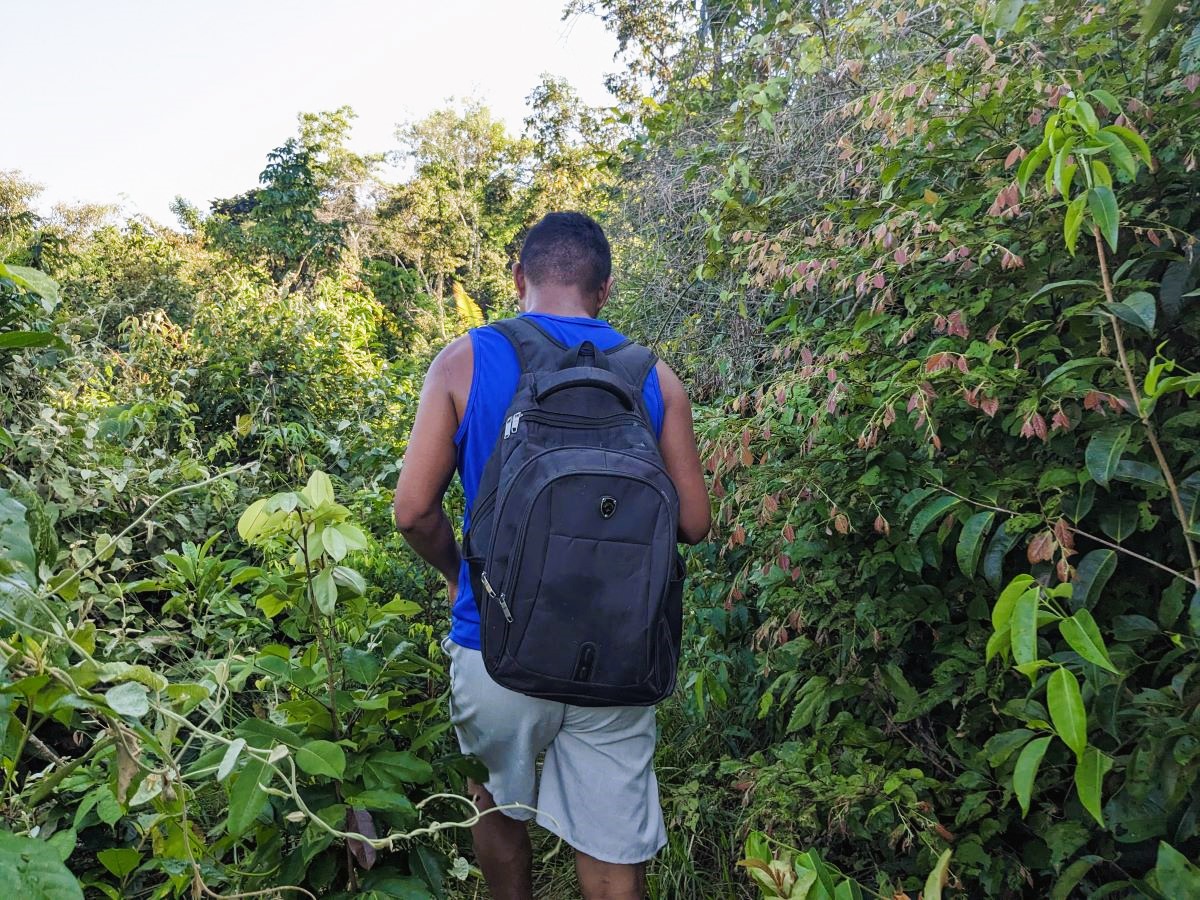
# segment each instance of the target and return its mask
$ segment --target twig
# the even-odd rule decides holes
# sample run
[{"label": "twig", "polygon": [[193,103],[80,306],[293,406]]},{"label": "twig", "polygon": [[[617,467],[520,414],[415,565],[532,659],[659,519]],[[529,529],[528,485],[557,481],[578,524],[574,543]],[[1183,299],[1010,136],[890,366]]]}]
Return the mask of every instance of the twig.
[{"label": "twig", "polygon": [[[1193,583],[1200,587],[1200,562],[1195,545],[1187,530],[1187,517],[1176,481],[1159,443],[1156,431],[1147,413],[1142,409],[1141,398],[1125,349],[1122,330],[1115,316],[1110,312],[1108,316],[1113,330],[1121,367],[1125,375],[1132,402],[1145,430],[1160,469],[1164,477],[1173,506],[1183,531],[1184,542],[1190,559],[1193,573]],[[1110,304],[1115,304],[1115,296],[1107,265],[1106,254],[1099,229],[1094,227],[1093,232],[1099,260],[1105,296]]]},{"label": "twig", "polygon": [[[1117,544],[1068,524],[1066,528],[1071,532],[1084,538],[1093,541],[1155,567],[1172,575],[1195,587],[1200,587],[1200,580],[1195,580],[1189,577],[1186,573],[1177,571],[1157,561]],[[1012,516],[1023,515],[1016,511],[978,501],[960,494],[942,485],[931,485],[936,488],[981,509],[986,509]]]}]

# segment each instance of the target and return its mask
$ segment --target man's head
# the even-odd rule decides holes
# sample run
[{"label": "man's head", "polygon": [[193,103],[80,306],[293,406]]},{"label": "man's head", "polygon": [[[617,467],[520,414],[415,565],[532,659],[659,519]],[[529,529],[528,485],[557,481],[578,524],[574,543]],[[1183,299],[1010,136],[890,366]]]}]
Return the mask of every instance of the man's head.
[{"label": "man's head", "polygon": [[554,212],[546,215],[529,231],[523,244],[519,260],[513,267],[514,280],[524,308],[527,294],[531,288],[542,299],[554,298],[557,305],[574,302],[591,315],[597,314],[608,298],[612,283],[610,246],[601,228],[592,218],[577,212]]}]

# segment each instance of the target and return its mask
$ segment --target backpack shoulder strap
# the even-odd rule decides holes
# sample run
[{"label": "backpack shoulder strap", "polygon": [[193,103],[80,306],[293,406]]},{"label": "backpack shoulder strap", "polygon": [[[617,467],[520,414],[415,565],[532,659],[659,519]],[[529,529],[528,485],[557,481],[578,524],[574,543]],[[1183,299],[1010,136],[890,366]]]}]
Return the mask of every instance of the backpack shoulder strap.
[{"label": "backpack shoulder strap", "polygon": [[627,339],[604,353],[613,369],[619,373],[640,393],[647,378],[658,362],[658,358],[650,349]]},{"label": "backpack shoulder strap", "polygon": [[489,327],[493,327],[507,339],[516,353],[521,373],[551,370],[557,369],[562,354],[568,349],[531,320],[519,317],[514,317],[490,323]]}]

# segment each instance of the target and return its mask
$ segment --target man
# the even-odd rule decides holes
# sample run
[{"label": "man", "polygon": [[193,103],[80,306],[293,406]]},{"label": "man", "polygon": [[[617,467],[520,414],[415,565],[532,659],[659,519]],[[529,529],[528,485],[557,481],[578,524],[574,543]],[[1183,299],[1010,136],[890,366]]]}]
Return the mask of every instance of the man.
[{"label": "man", "polygon": [[[518,385],[519,366],[514,349],[495,328],[483,327],[455,340],[440,353],[429,369],[395,495],[395,522],[415,551],[444,575],[453,609],[451,633],[443,645],[451,658],[451,714],[463,752],[478,756],[490,771],[487,783],[468,786],[480,811],[516,803],[530,809],[505,809],[484,816],[473,829],[474,851],[495,900],[529,900],[532,896],[532,855],[527,823],[537,809],[537,821],[575,848],[577,871],[585,900],[640,900],[644,892],[644,865],[667,840],[652,763],[656,733],[653,707],[578,707],[525,696],[500,687],[486,672],[480,654],[479,618],[468,572],[441,502],[456,468],[471,510],[483,468],[501,433],[505,413]],[[522,312],[567,347],[590,341],[601,351],[617,345],[623,336],[598,317],[612,290],[610,247],[598,223],[579,213],[550,213],[529,231],[513,274]],[[694,544],[703,539],[711,526],[709,501],[697,451],[689,399],[677,376],[660,360],[640,387],[659,438],[660,452],[679,496],[679,540]],[[536,758],[546,752],[540,785],[536,783]]]}]

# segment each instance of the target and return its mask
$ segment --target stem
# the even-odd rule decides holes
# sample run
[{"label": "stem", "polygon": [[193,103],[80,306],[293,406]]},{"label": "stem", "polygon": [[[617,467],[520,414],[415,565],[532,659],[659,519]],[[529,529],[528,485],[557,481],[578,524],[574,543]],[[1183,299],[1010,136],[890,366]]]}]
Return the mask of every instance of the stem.
[{"label": "stem", "polygon": [[315,633],[327,666],[327,689],[329,697],[329,707],[335,739],[341,739],[342,729],[340,719],[337,709],[334,659],[327,638],[321,627],[321,623],[324,618],[318,608],[312,586],[313,576],[307,538],[307,523],[301,511],[296,511],[301,524],[300,547],[304,562],[306,582],[305,590],[308,597],[312,614],[316,623]]},{"label": "stem", "polygon": [[[1160,469],[1166,482],[1173,506],[1183,532],[1184,541],[1191,564],[1194,584],[1200,585],[1200,561],[1195,544],[1186,530],[1187,518],[1177,484],[1159,443],[1156,431],[1147,413],[1142,409],[1141,398],[1125,348],[1121,326],[1115,316],[1110,313],[1109,318],[1113,331],[1119,359],[1136,412],[1145,430]],[[1108,302],[1115,303],[1114,291],[1108,270],[1106,254],[1099,230],[1093,226],[1093,234],[1096,245],[1104,290]]]},{"label": "stem", "polygon": [[[323,616],[317,606],[312,585],[313,578],[308,543],[307,526],[302,511],[296,510],[301,523],[301,550],[304,560],[307,592],[315,624],[315,632],[327,664],[327,689],[329,697],[329,707],[335,740],[341,739],[342,729],[337,707],[334,661],[327,634],[322,627]],[[349,889],[356,892],[358,887],[354,856],[348,840],[344,849],[346,861],[348,884]],[[340,780],[334,782],[335,794],[340,803],[343,799]],[[333,621],[325,622],[331,633],[334,626]]]}]

